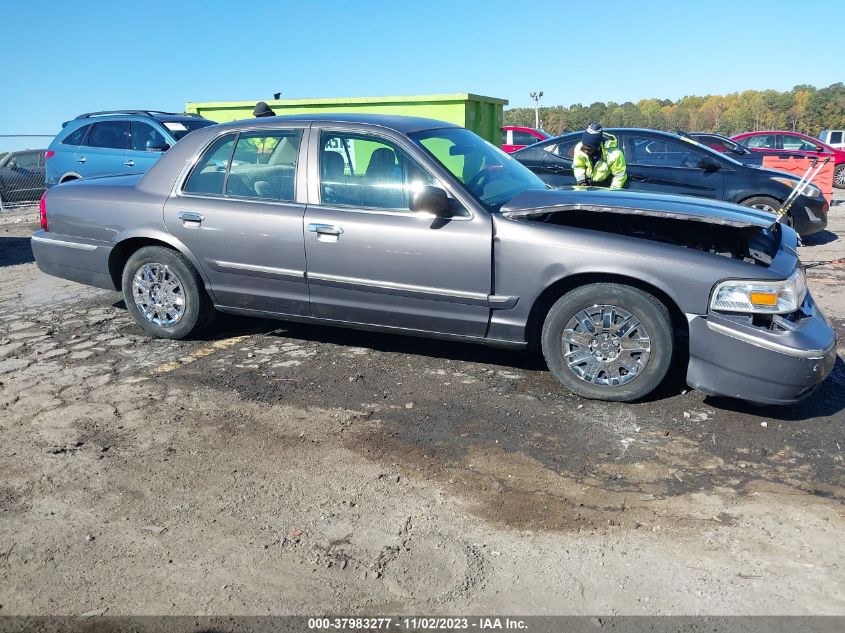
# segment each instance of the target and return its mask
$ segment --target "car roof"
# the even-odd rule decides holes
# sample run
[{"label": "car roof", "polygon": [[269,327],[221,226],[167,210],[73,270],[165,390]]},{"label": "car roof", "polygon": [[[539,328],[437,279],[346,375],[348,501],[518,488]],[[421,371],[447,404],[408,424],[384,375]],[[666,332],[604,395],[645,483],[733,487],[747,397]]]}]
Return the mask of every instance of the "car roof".
[{"label": "car roof", "polygon": [[313,114],[286,115],[239,120],[220,124],[221,127],[241,128],[246,122],[252,127],[271,127],[293,121],[324,124],[325,123],[349,123],[362,124],[383,127],[405,134],[426,130],[444,128],[460,128],[456,124],[434,119],[408,116],[353,113],[315,113]]}]

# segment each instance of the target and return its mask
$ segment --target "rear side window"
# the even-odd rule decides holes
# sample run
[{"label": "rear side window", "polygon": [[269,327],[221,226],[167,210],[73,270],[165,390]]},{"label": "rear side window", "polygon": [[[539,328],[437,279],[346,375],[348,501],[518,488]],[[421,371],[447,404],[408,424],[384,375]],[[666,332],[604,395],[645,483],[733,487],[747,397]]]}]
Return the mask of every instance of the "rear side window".
[{"label": "rear side window", "polygon": [[91,126],[89,125],[91,124],[82,126],[69,134],[62,140],[62,144],[79,146],[82,145],[86,134]]},{"label": "rear side window", "polygon": [[192,193],[214,195],[223,195],[226,171],[231,158],[236,136],[234,133],[222,137],[213,143],[206,151],[195,166],[184,185],[183,192]]},{"label": "rear side window", "polygon": [[739,142],[745,145],[746,147],[754,149],[776,149],[776,142],[775,135],[757,135],[755,136],[747,137],[740,140]]},{"label": "rear side window", "polygon": [[126,149],[128,145],[128,123],[125,121],[101,121],[93,124],[92,128],[86,140],[86,145],[90,147],[94,147],[114,149]]},{"label": "rear side window", "polygon": [[274,131],[269,132],[265,131],[245,133],[239,135],[226,182],[225,195],[276,201],[295,201],[295,174],[301,136],[301,131]]}]

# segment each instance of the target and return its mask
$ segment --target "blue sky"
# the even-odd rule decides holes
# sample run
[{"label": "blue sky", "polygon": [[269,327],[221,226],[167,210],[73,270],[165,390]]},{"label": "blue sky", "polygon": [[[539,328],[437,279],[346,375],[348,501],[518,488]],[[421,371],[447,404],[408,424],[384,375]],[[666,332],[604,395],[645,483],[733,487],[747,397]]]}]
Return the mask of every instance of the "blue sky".
[{"label": "blue sky", "polygon": [[[268,99],[277,91],[290,98],[390,95],[469,92],[509,99],[511,106],[531,106],[529,91],[544,90],[543,105],[666,98],[764,88],[787,89],[804,82],[821,87],[845,79],[841,55],[843,40],[825,36],[825,26],[845,23],[845,3],[840,0],[746,2],[715,0],[704,2],[551,2],[480,0],[343,1],[157,2],[47,2],[33,0],[3,3],[3,74],[0,102],[0,134],[55,133],[62,122],[84,111],[136,107],[181,111],[187,101]],[[832,52],[839,47],[838,64]]]}]

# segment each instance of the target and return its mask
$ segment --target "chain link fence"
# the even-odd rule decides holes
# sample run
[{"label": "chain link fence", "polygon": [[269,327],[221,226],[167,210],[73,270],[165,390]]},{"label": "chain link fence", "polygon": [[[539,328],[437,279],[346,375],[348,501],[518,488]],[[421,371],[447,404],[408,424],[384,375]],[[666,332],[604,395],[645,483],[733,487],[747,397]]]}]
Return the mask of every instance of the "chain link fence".
[{"label": "chain link fence", "polygon": [[0,213],[37,205],[45,189],[45,150],[54,135],[0,135]]}]

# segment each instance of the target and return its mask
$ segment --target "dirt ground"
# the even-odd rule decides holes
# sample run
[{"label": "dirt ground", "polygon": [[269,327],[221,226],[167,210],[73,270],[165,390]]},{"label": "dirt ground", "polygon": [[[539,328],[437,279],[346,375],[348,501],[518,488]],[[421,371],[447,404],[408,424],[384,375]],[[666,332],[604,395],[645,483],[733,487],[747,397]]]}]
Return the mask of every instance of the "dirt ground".
[{"label": "dirt ground", "polygon": [[[832,376],[800,406],[756,408],[687,391],[677,376],[655,399],[631,406],[582,400],[560,388],[536,357],[474,346],[224,316],[199,340],[176,342],[149,339],[129,318],[120,295],[50,278],[36,270],[29,245],[33,216],[20,213],[0,216],[0,579],[0,614],[508,614],[845,614],[845,452],[845,366],[840,358]],[[810,287],[841,333],[845,333],[845,267],[826,264],[809,269]],[[845,257],[845,196],[840,195],[827,232],[808,240],[801,257],[809,263]]]}]

